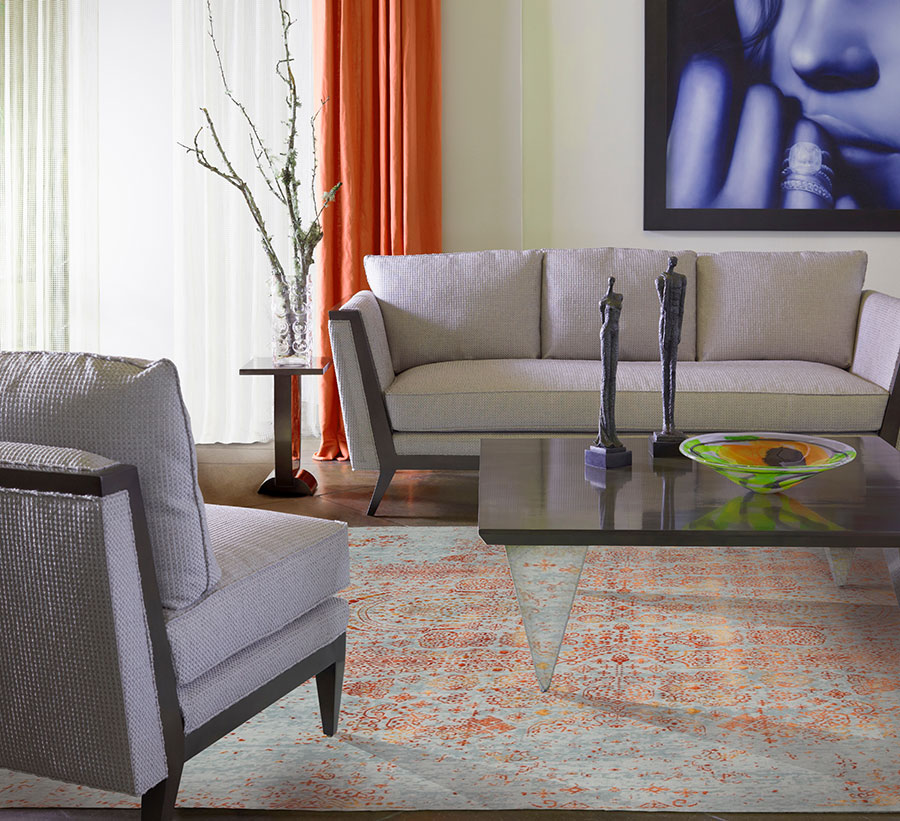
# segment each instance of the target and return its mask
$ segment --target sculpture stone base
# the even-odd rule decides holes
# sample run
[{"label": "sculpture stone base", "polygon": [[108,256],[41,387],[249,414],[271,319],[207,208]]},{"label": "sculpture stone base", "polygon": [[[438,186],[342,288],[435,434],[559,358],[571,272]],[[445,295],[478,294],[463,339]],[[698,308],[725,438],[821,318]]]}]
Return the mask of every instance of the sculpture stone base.
[{"label": "sculpture stone base", "polygon": [[585,450],[585,465],[590,467],[604,469],[609,469],[628,466],[632,464],[632,452],[623,447],[606,448],[592,445]]},{"label": "sculpture stone base", "polygon": [[674,431],[670,433],[659,431],[650,435],[649,440],[649,448],[652,458],[686,458],[681,452],[679,448],[680,444],[687,439],[687,436],[679,431]]}]

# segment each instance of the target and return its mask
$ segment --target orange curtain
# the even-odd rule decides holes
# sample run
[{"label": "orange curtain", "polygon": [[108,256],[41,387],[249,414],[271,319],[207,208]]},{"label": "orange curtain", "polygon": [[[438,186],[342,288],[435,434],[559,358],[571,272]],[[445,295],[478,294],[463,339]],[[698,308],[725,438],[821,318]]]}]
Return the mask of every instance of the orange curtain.
[{"label": "orange curtain", "polygon": [[[367,286],[363,268],[364,255],[437,252],[441,250],[441,73],[440,0],[313,0],[316,83],[321,99],[328,99],[318,121],[319,188],[326,191],[339,180],[342,184],[335,202],[324,211],[320,259],[316,268],[323,309],[320,322],[323,355],[331,355],[327,329],[327,312]],[[347,459],[349,454],[340,410],[334,370],[330,369],[321,381],[322,441],[316,459]]]}]

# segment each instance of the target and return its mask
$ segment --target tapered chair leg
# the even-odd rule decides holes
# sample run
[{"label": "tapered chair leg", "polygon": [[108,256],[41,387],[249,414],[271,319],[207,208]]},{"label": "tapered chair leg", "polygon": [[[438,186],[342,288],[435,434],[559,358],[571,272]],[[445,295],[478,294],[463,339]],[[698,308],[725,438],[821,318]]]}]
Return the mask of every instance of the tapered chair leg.
[{"label": "tapered chair leg", "polygon": [[390,483],[395,472],[393,468],[384,468],[379,475],[366,515],[374,516],[377,509]]},{"label": "tapered chair leg", "polygon": [[345,663],[344,659],[340,659],[315,676],[323,731],[326,736],[334,736],[338,725]]},{"label": "tapered chair leg", "polygon": [[170,821],[174,815],[175,805],[181,777],[183,761],[169,761],[169,772],[167,778],[152,788],[141,797],[141,821]]}]

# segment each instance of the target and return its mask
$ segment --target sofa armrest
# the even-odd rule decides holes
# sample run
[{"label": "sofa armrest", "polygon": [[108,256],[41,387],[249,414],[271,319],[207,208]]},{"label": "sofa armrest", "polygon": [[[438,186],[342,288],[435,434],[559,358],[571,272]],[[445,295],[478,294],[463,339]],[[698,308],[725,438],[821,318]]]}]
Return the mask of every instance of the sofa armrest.
[{"label": "sofa armrest", "polygon": [[900,358],[900,299],[874,291],[868,290],[863,292],[861,301],[855,349],[850,371],[854,374],[878,385],[888,391],[893,390]]},{"label": "sofa armrest", "polygon": [[900,299],[867,289],[862,295],[854,355],[850,370],[854,374],[875,384],[890,392],[880,435],[892,444],[896,444],[900,433],[900,386],[897,379],[898,367],[900,363]]},{"label": "sofa armrest", "polygon": [[329,312],[329,333],[352,469],[379,469],[383,460],[379,455],[388,447],[392,450],[392,436],[383,399],[384,390],[393,382],[395,374],[380,307],[372,291],[360,291],[339,309]]}]

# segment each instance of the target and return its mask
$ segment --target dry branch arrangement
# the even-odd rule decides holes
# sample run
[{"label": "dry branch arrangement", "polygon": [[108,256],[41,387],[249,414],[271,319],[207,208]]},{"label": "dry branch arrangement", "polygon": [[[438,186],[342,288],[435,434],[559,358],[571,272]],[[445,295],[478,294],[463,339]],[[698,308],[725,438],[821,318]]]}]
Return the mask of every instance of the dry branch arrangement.
[{"label": "dry branch arrangement", "polygon": [[[315,121],[328,100],[324,100],[311,118],[313,157],[310,186],[316,213],[308,227],[304,228],[298,205],[301,181],[297,176],[297,156],[296,144],[298,112],[301,106],[292,67],[289,34],[293,21],[282,0],[278,0],[282,28],[284,52],[274,69],[285,85],[287,110],[285,150],[273,159],[245,105],[236,98],[227,79],[221,53],[216,41],[211,0],[207,0],[208,33],[214,49],[225,93],[246,120],[250,144],[258,170],[269,190],[288,211],[291,228],[292,266],[288,269],[280,259],[250,185],[236,170],[219,137],[212,117],[206,107],[200,107],[206,121],[195,133],[192,146],[179,143],[201,166],[218,175],[240,191],[255,223],[271,267],[279,305],[276,352],[277,357],[297,357],[307,362],[311,353],[308,346],[311,332],[308,300],[309,274],[315,249],[323,236],[320,218],[323,211],[334,200],[341,183],[334,184],[323,196],[321,203],[316,203],[316,150]],[[203,131],[208,131],[222,165],[211,160],[199,143]]]}]

